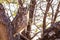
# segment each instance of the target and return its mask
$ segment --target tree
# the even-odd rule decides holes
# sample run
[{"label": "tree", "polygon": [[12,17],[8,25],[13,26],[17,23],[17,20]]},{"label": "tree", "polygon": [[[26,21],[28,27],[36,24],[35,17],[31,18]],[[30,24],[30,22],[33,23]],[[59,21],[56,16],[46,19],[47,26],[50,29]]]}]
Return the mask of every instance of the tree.
[{"label": "tree", "polygon": [[10,19],[6,16],[5,11],[5,10],[2,4],[0,2],[0,40],[13,40],[13,31],[12,33],[13,29],[12,31],[12,25],[10,25],[11,23],[10,24]]},{"label": "tree", "polygon": [[32,21],[33,19],[33,15],[36,3],[36,0],[31,0],[29,10],[29,20],[27,28],[28,33],[27,31],[27,36],[30,40],[31,38],[30,34]]},{"label": "tree", "polygon": [[22,34],[21,30],[22,31],[24,31],[27,26],[27,16],[26,18],[27,13],[26,9],[23,5],[22,0],[18,0],[19,6],[19,8],[16,16],[13,20],[12,23],[14,26],[14,35],[18,34],[20,32]]},{"label": "tree", "polygon": [[[60,37],[59,33],[60,34],[59,29],[60,31],[60,29],[59,25],[60,27],[60,19],[57,23],[57,20],[56,20],[59,16],[60,18],[60,13],[59,15],[60,9],[60,1],[56,0],[59,2],[55,4],[54,5],[54,0],[30,0],[30,4],[25,4],[28,2],[24,2],[28,0],[26,0],[18,0],[18,7],[19,7],[17,11],[18,12],[13,14],[11,11],[11,16],[13,17],[14,15],[15,17],[11,22],[9,18],[12,18],[10,17],[8,17],[5,12],[5,9],[1,3],[0,6],[0,40],[34,40],[35,35],[36,36],[38,37],[38,40],[56,40],[54,39]],[[36,30],[37,32],[36,31],[32,37],[31,33],[31,30],[32,26],[31,28],[32,23],[35,27],[36,25]],[[10,4],[11,3],[15,5],[16,2],[14,1],[16,0],[3,0],[7,2],[8,2],[9,6]],[[39,35],[40,36],[42,37],[40,39]],[[16,11],[15,9],[14,13]],[[27,17],[27,13],[28,15],[28,17]],[[56,9],[55,7],[56,4]],[[29,18],[30,19],[26,19],[28,18]],[[39,36],[37,36],[38,34]],[[50,28],[47,28],[48,27]],[[40,33],[42,34],[39,34]]]}]

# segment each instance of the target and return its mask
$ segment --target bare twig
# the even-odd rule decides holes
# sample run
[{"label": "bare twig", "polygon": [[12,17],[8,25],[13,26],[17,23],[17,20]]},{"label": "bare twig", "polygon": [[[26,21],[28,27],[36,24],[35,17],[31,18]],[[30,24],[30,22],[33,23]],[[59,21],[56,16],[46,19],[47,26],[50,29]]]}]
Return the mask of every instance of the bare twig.
[{"label": "bare twig", "polygon": [[59,3],[56,10],[55,15],[53,21],[53,23],[55,23],[57,16],[59,12],[60,2]]}]

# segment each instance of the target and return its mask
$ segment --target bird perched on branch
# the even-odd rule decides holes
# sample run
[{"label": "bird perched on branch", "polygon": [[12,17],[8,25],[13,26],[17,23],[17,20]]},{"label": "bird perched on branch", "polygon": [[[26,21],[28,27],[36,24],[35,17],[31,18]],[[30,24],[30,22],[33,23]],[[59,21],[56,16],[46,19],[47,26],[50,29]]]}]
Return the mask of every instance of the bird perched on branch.
[{"label": "bird perched on branch", "polygon": [[[24,39],[22,40],[29,39],[25,36],[26,35],[21,32],[26,31],[24,33],[28,32],[27,31],[27,23],[28,25],[27,17],[28,13],[27,15],[27,8],[23,6],[22,0],[18,0],[19,6],[16,17],[13,19],[12,23],[14,26],[14,35],[15,39],[17,37],[19,37],[19,34],[21,36],[22,35],[24,37],[19,40]],[[18,38],[18,39],[19,39],[20,38]]]},{"label": "bird perched on branch", "polygon": [[13,40],[12,31],[12,26],[9,18],[6,16],[5,11],[5,10],[2,4],[0,2],[0,40]]},{"label": "bird perched on branch", "polygon": [[18,10],[16,17],[14,18],[12,22],[15,28],[15,32],[18,32],[23,30],[27,25],[27,19],[26,8],[22,7],[21,6]]},{"label": "bird perched on branch", "polygon": [[22,0],[18,0],[19,6],[16,17],[13,19],[12,24],[14,25],[15,31],[16,32],[18,32],[25,28],[27,25],[27,9],[26,11],[27,8],[23,6]]}]

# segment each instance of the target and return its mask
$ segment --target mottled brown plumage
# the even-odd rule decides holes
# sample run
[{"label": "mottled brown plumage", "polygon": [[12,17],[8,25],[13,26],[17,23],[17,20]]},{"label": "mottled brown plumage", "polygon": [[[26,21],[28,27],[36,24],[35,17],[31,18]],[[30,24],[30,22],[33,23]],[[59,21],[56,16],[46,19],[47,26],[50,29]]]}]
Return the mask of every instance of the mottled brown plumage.
[{"label": "mottled brown plumage", "polygon": [[21,8],[20,5],[16,16],[13,20],[12,23],[14,26],[14,34],[16,37],[16,33],[21,33],[24,29],[28,30],[26,29],[27,27],[27,22],[28,24],[27,19],[27,13],[26,8],[22,6]]}]

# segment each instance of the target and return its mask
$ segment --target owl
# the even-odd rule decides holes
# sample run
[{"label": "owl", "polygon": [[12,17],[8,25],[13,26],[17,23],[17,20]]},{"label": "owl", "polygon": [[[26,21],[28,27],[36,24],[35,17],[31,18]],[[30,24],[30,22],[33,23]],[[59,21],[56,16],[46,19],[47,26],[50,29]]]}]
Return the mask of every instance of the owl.
[{"label": "owl", "polygon": [[13,26],[11,25],[11,21],[10,20],[6,15],[5,10],[2,4],[0,2],[0,40],[13,40],[13,35],[12,37],[13,33],[12,31],[14,30],[12,30]]},{"label": "owl", "polygon": [[47,2],[52,3],[53,0],[46,0]]},{"label": "owl", "polygon": [[19,32],[21,34],[24,30],[27,31],[27,23],[28,25],[27,18],[27,12],[25,7],[19,7],[19,9],[18,9],[16,17],[13,19],[12,23],[14,26],[14,38]]}]

